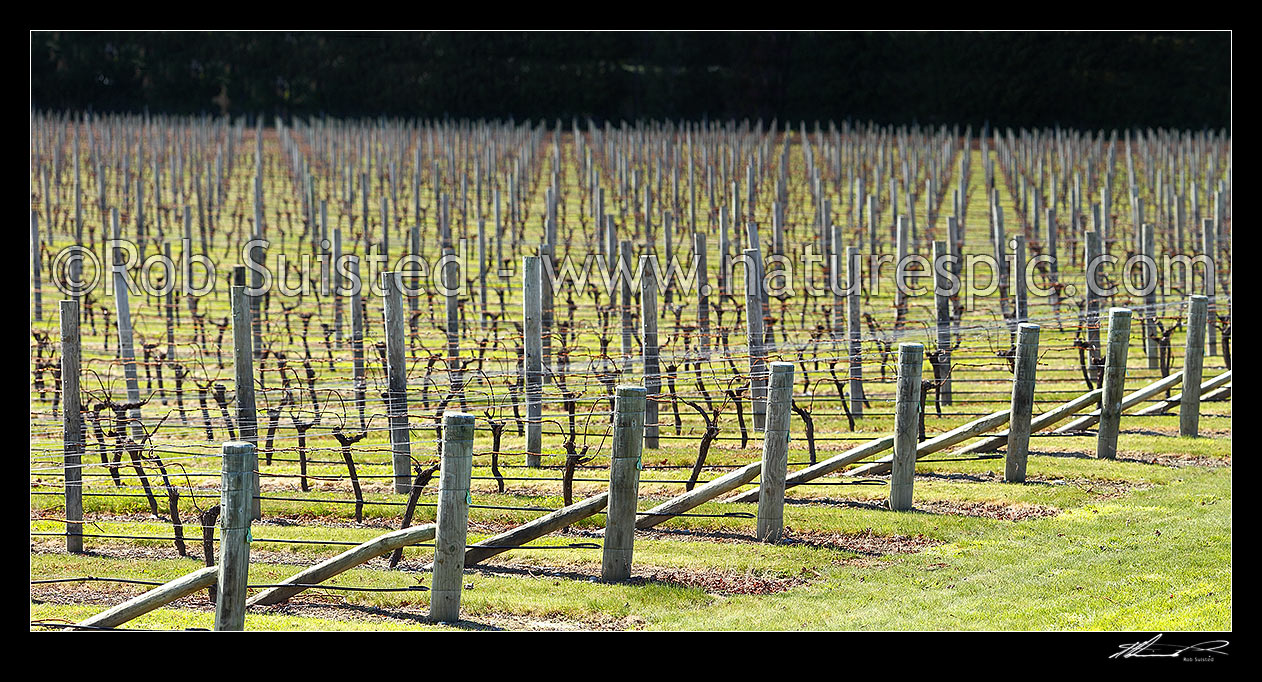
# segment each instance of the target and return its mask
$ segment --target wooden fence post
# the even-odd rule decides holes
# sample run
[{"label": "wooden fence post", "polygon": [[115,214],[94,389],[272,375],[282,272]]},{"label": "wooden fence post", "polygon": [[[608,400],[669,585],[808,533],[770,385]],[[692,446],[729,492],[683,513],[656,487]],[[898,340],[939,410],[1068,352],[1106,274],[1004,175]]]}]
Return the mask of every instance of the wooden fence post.
[{"label": "wooden fence post", "polygon": [[445,249],[444,257],[449,258],[444,265],[443,276],[446,320],[445,324],[447,355],[446,361],[449,375],[449,386],[453,397],[458,398],[463,406],[464,400],[464,383],[459,354],[460,342],[459,309],[458,298],[461,281],[460,263],[455,257],[454,249]]},{"label": "wooden fence post", "polygon": [[868,196],[867,200],[868,204],[867,218],[868,226],[868,241],[867,250],[871,255],[880,252],[880,247],[877,224],[878,223],[877,200],[877,194],[875,193]]},{"label": "wooden fence post", "polygon": [[829,287],[833,295],[833,300],[831,309],[832,325],[831,338],[836,341],[840,341],[846,338],[846,330],[844,319],[847,303],[844,299],[846,293],[841,287],[841,281],[843,268],[841,246],[843,232],[841,226],[833,225],[831,237],[833,245],[833,251],[830,255],[829,264]]},{"label": "wooden fence post", "polygon": [[950,351],[952,343],[952,319],[950,305],[950,297],[947,293],[950,285],[948,275],[950,263],[947,259],[952,255],[946,242],[937,239],[933,244],[934,289],[936,313],[936,344],[935,363],[938,367],[934,378],[942,382],[938,390],[943,405],[951,405],[951,385],[949,377],[950,367]]},{"label": "wooden fence post", "polygon": [[1132,312],[1128,309],[1115,307],[1109,310],[1109,324],[1100,419],[1098,426],[1097,449],[1097,458],[1112,459],[1116,457],[1117,440],[1120,425],[1129,340],[1130,325]]},{"label": "wooden fence post", "polygon": [[661,392],[661,378],[659,357],[657,319],[658,318],[656,270],[652,267],[651,256],[641,256],[642,271],[641,294],[641,314],[644,382],[646,391],[644,447],[654,449],[659,448],[659,408],[657,398]]},{"label": "wooden fence post", "polygon": [[1007,243],[1003,210],[998,200],[998,189],[993,187],[991,196],[992,216],[992,223],[991,227],[994,253],[999,265],[999,288],[1001,296],[1001,305],[1013,305],[1011,286],[1011,278],[1012,274],[1006,250]]},{"label": "wooden fence post", "polygon": [[479,315],[479,328],[486,329],[488,322],[487,314],[488,308],[487,273],[488,269],[488,255],[487,240],[485,228],[485,220],[479,218],[478,223],[477,238],[478,260]]},{"label": "wooden fence post", "polygon": [[749,365],[753,422],[753,429],[760,432],[765,426],[767,378],[766,373],[766,360],[764,354],[765,340],[762,298],[761,258],[759,248],[743,249],[745,260],[745,286],[747,329],[747,343],[749,351]]},{"label": "wooden fence post", "polygon": [[919,403],[923,358],[923,345],[919,343],[899,343],[899,363],[895,412],[895,429],[889,499],[889,507],[896,512],[912,509],[914,476],[919,426]]},{"label": "wooden fence post", "polygon": [[[896,273],[900,271],[896,268],[905,267],[911,247],[908,221],[906,216],[901,215],[897,216],[897,230],[895,244],[897,261],[895,261]],[[907,295],[904,284],[905,280],[896,275],[895,288],[895,297],[896,319],[900,320],[904,317]]]},{"label": "wooden fence post", "polygon": [[1140,241],[1143,248],[1141,255],[1152,262],[1150,270],[1147,262],[1142,263],[1144,272],[1142,289],[1144,302],[1141,328],[1148,369],[1160,369],[1160,350],[1158,345],[1157,316],[1158,318],[1156,290],[1159,285],[1159,274],[1156,262],[1155,234],[1154,225],[1144,223],[1141,227]]},{"label": "wooden fence post", "polygon": [[[1100,229],[1095,232],[1097,240],[1097,248],[1103,249],[1103,253],[1108,253],[1110,248],[1112,227],[1111,223],[1112,207],[1112,191],[1109,174],[1105,174],[1104,181],[1101,191]],[[1093,232],[1088,232],[1088,240]],[[1113,165],[1111,157],[1108,164]]]},{"label": "wooden fence post", "polygon": [[233,285],[230,290],[232,321],[235,387],[238,429],[241,440],[252,445],[246,456],[254,459],[248,464],[252,475],[253,500],[250,507],[253,519],[261,519],[261,507],[257,457],[257,416],[253,381],[252,324],[252,313],[245,286]]},{"label": "wooden fence post", "polygon": [[631,240],[620,240],[618,247],[618,280],[621,291],[621,306],[620,304],[622,369],[624,376],[631,372],[633,349],[632,294],[632,253]]},{"label": "wooden fence post", "polygon": [[1211,357],[1218,354],[1217,345],[1217,328],[1214,322],[1216,315],[1216,308],[1215,304],[1218,264],[1218,251],[1215,239],[1215,230],[1212,218],[1203,220],[1202,231],[1202,253],[1209,258],[1209,265],[1206,269],[1203,281],[1203,294],[1208,298],[1207,329],[1209,352]]},{"label": "wooden fence post", "polygon": [[[1045,211],[1045,234],[1043,254],[1052,258],[1048,263],[1049,280],[1054,284],[1059,282],[1058,241],[1058,229],[1055,210],[1048,207]],[[1059,302],[1061,295],[1060,291],[1054,289],[1052,296],[1054,302]],[[1035,215],[1037,221],[1037,211]]]},{"label": "wooden fence post", "polygon": [[333,251],[332,255],[333,261],[330,266],[334,314],[334,338],[337,348],[343,348],[342,295],[344,280],[339,271],[339,266],[342,261],[342,240],[341,227],[333,229]]},{"label": "wooden fence post", "polygon": [[38,226],[38,216],[36,211],[31,210],[31,257],[34,292],[34,319],[43,321],[43,314],[41,272],[41,239]]},{"label": "wooden fence post", "polygon": [[460,412],[446,412],[443,419],[442,457],[430,609],[430,620],[436,622],[454,622],[459,620],[468,524],[468,506],[471,500],[470,486],[475,419],[474,415]]},{"label": "wooden fence post", "polygon": [[1100,233],[1088,230],[1085,234],[1085,252],[1084,265],[1086,278],[1084,284],[1086,290],[1084,294],[1086,315],[1085,314],[1086,335],[1091,359],[1095,360],[1101,357],[1099,324],[1100,302],[1101,301],[1098,267],[1093,276],[1093,263],[1107,252],[1107,243],[1102,241]]},{"label": "wooden fence post", "polygon": [[80,388],[81,344],[79,329],[79,305],[77,300],[61,300],[59,304],[61,335],[61,363],[63,418],[63,453],[66,535],[67,551],[80,554],[83,550],[82,527],[82,457],[85,445],[83,435]]},{"label": "wooden fence post", "polygon": [[409,251],[410,261],[408,267],[410,278],[409,313],[415,314],[419,311],[418,304],[420,284],[419,270],[420,266],[420,229],[419,225],[415,225],[410,228]]},{"label": "wooden fence post", "polygon": [[732,294],[733,290],[731,279],[732,261],[729,256],[729,247],[730,243],[727,212],[727,206],[720,206],[719,211],[720,237],[719,242],[719,262],[718,283],[720,296]]},{"label": "wooden fence post", "polygon": [[[539,246],[540,270],[540,313],[541,369],[552,368],[554,360],[552,354],[552,337],[554,326],[554,293],[552,289],[553,280],[549,273],[555,273],[554,261],[551,244],[544,243]],[[551,372],[542,371],[540,376],[541,384],[552,383],[553,377]]]},{"label": "wooden fence post", "polygon": [[541,264],[539,256],[527,256],[524,260],[523,302],[524,310],[523,341],[524,351],[523,378],[527,403],[526,432],[527,467],[539,468],[541,463],[542,417],[541,395],[542,391],[541,288]]},{"label": "wooden fence post", "polygon": [[[123,363],[127,402],[138,405],[140,398],[129,299],[129,293],[121,249],[115,248],[112,257],[114,294],[115,298],[119,356]],[[143,429],[140,423],[141,412],[138,406],[130,411],[132,439],[139,444],[143,438]],[[121,231],[117,209],[112,209],[112,222],[114,239],[121,239]]]},{"label": "wooden fence post", "polygon": [[[847,258],[847,319],[849,346],[848,372],[849,376],[849,397],[851,413],[856,417],[863,416],[864,390],[862,380],[862,342],[860,322],[861,290],[861,264],[858,247],[851,246],[846,248]],[[870,204],[869,218],[875,225],[874,204]],[[875,239],[876,232],[874,227],[871,235]]]},{"label": "wooden fence post", "polygon": [[[167,353],[163,363],[170,364],[176,362],[176,351],[174,331],[177,308],[175,304],[174,293],[176,287],[174,283],[176,275],[174,266],[166,272],[167,280],[166,284],[169,288],[165,295],[165,304],[164,308],[167,344]],[[167,263],[173,263],[171,255],[171,246],[169,242],[163,242],[163,254]]]},{"label": "wooden fence post", "polygon": [[130,599],[112,608],[83,620],[75,627],[66,629],[99,628],[114,628],[171,602],[217,584],[219,567],[215,565],[202,568],[182,576]]},{"label": "wooden fence post", "polygon": [[244,441],[231,441],[223,443],[222,458],[220,533],[220,550],[218,564],[218,594],[215,607],[214,631],[239,631],[244,629],[252,519],[251,500],[256,498],[253,492],[254,463],[258,460],[254,445]]},{"label": "wooden fence post", "polygon": [[[253,359],[259,360],[263,349],[262,338],[262,330],[264,310],[264,295],[260,293],[247,296],[249,301]],[[255,217],[251,241],[260,241],[265,239],[262,217],[262,194],[261,175],[255,175]],[[257,244],[248,250],[248,259],[257,266],[265,265],[266,252],[262,246]],[[257,268],[251,268],[251,289],[257,291],[263,288],[262,272]],[[257,457],[257,443],[255,440],[256,450],[255,456]]]},{"label": "wooden fence post", "polygon": [[1014,322],[1019,325],[1029,320],[1028,305],[1028,298],[1026,272],[1026,245],[1024,235],[1017,234],[1012,237],[1014,260],[1010,277],[1014,290],[1015,305],[1014,310]]},{"label": "wooden fence post", "polygon": [[411,467],[409,423],[407,406],[406,349],[404,338],[403,290],[401,273],[384,271],[381,275],[381,285],[385,295],[384,320],[386,330],[388,379],[387,384],[387,410],[390,427],[390,434],[394,487],[396,494],[408,494],[411,488]]},{"label": "wooden fence post", "polygon": [[790,433],[790,409],[792,398],[794,364],[786,362],[774,362],[769,364],[770,372],[770,385],[766,426],[764,436],[756,533],[757,540],[777,544],[783,536],[783,516],[785,481],[787,474],[787,456]]},{"label": "wooden fence post", "polygon": [[1207,326],[1208,298],[1202,295],[1194,295],[1190,297],[1183,369],[1183,389],[1179,409],[1180,436],[1197,437],[1199,433],[1199,420],[1200,388],[1203,366],[1204,340]]},{"label": "wooden fence post", "polygon": [[710,286],[708,280],[706,251],[707,247],[707,241],[704,233],[697,231],[694,235],[694,249],[693,254],[696,262],[697,278],[696,282],[698,299],[697,318],[699,334],[698,341],[701,358],[708,358],[710,345],[709,301]]},{"label": "wooden fence post", "polygon": [[1021,323],[1018,328],[1014,377],[1011,398],[1011,407],[1004,480],[1008,482],[1024,482],[1026,478],[1026,467],[1034,397],[1040,329],[1038,324]]},{"label": "wooden fence post", "polygon": [[630,577],[633,554],[634,530],[638,505],[638,489],[644,429],[646,390],[638,386],[620,385],[616,390],[613,438],[613,451],[611,461],[608,505],[602,555],[602,581],[623,581]]},{"label": "wooden fence post", "polygon": [[[351,334],[353,385],[355,402],[360,416],[361,428],[366,428],[366,397],[367,388],[365,367],[363,321],[364,323],[363,294],[362,283],[358,290],[351,293]],[[359,276],[358,259],[350,259],[348,263],[348,269],[357,280]]]}]

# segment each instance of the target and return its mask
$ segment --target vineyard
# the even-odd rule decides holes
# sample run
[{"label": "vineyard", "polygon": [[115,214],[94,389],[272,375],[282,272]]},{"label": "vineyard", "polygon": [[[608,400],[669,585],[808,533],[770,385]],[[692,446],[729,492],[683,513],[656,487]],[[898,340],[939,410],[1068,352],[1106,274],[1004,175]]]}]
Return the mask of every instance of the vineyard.
[{"label": "vineyard", "polygon": [[31,113],[30,629],[999,629],[1221,629],[1231,624],[1231,139],[1225,132],[960,129],[846,123],[373,120],[201,118],[36,112]]}]

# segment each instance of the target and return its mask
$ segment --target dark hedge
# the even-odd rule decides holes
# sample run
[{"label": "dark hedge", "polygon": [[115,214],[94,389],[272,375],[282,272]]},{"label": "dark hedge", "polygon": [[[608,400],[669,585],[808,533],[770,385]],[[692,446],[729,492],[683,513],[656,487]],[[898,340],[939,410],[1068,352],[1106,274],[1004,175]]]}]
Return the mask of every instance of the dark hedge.
[{"label": "dark hedge", "polygon": [[1106,128],[1144,127],[1215,128],[1231,126],[1231,33],[669,33],[125,33],[69,32],[31,34],[31,100],[36,109],[231,114],[506,118],[687,119],[871,120],[883,123],[992,123],[1000,126]]}]

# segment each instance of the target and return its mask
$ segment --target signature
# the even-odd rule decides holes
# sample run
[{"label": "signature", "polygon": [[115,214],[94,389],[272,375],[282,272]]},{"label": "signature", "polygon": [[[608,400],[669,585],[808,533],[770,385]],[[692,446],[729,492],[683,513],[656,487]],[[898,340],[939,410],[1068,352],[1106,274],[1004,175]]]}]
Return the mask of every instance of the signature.
[{"label": "signature", "polygon": [[1159,634],[1146,641],[1119,645],[1120,650],[1112,654],[1109,659],[1124,658],[1176,658],[1182,656],[1185,652],[1200,653],[1217,653],[1228,655],[1222,649],[1230,643],[1226,640],[1210,640],[1191,645],[1179,645],[1158,643],[1163,635]]}]

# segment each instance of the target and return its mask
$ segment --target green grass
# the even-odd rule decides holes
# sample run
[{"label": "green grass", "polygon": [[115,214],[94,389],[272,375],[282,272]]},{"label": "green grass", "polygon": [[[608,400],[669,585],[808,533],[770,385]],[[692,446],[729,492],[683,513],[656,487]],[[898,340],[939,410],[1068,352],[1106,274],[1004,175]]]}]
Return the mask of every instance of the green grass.
[{"label": "green grass", "polygon": [[1136,492],[1122,500],[1088,504],[1051,519],[1004,524],[954,537],[951,542],[890,563],[880,571],[846,568],[834,571],[826,585],[758,599],[739,597],[725,600],[721,608],[706,609],[654,623],[669,628],[846,628],[932,630],[945,629],[1221,629],[1231,625],[1229,472],[1197,472],[1157,488]]},{"label": "green grass", "polygon": [[[914,497],[923,510],[955,505],[1037,506],[1054,516],[1015,521],[951,513],[891,512],[852,503],[882,501],[885,487],[804,485],[790,490],[784,516],[792,537],[816,540],[775,546],[751,543],[754,519],[729,516],[676,518],[637,540],[632,584],[599,584],[600,550],[565,549],[507,551],[466,576],[462,627],[666,629],[1119,629],[1166,630],[1231,628],[1231,403],[1204,404],[1201,439],[1178,438],[1178,416],[1124,417],[1117,462],[1095,460],[1095,436],[1034,437],[1027,485],[1001,484],[1002,460],[940,461],[946,452],[919,463]],[[355,524],[350,484],[330,427],[357,419],[348,405],[351,365],[349,347],[334,348],[331,368],[319,323],[333,323],[327,299],[307,334],[327,420],[307,435],[313,490],[298,491],[295,433],[287,411],[278,431],[276,461],[262,467],[264,522],[255,525],[251,583],[271,583],[346,549],[343,545],[278,543],[283,540],[362,542],[400,525],[403,498],[389,491],[390,453],[379,393],[386,381],[372,345],[382,340],[380,300],[368,297],[365,336],[370,434],[352,450],[365,492],[364,524]],[[794,399],[812,411],[820,460],[892,430],[892,388],[875,345],[865,340],[864,374],[871,405],[852,433],[837,401],[827,365],[833,348],[802,346],[819,316],[813,311],[800,329],[798,299],[785,310],[794,348],[780,347],[774,358],[798,362]],[[250,611],[247,629],[428,629],[426,592],[353,593],[312,590],[285,606]],[[995,297],[964,313],[965,343],[955,354],[956,403],[939,416],[930,404],[926,427],[931,436],[1007,406],[1011,374],[995,352],[1008,346]],[[61,539],[35,536],[30,556],[32,580],[83,575],[167,581],[202,565],[194,558],[178,558],[170,540],[86,540],[91,554],[73,557],[58,551]],[[555,384],[545,389],[545,470],[527,470],[519,453],[501,457],[508,490],[499,494],[489,468],[490,435],[477,432],[474,505],[558,508],[564,416]],[[212,400],[215,437],[206,439],[193,386],[186,384],[187,425],[171,414],[156,438],[176,486],[191,486],[202,499],[180,498],[184,524],[218,500],[217,444],[228,437]],[[602,333],[591,297],[578,293],[571,387],[581,389],[577,445],[597,457],[574,484],[576,500],[607,489],[607,419],[585,413],[607,409],[603,387],[590,376]],[[86,470],[86,533],[170,536],[171,525],[152,516],[133,470],[123,466],[121,490],[96,465]],[[61,427],[47,402],[31,402],[31,490],[31,532],[61,532]],[[1031,313],[1043,323],[1036,413],[1082,393],[1070,303],[1062,308],[1063,330],[1044,300],[1031,300]],[[434,462],[436,400],[448,381],[441,366],[429,377],[428,408],[418,396],[429,353],[443,344],[432,314],[443,301],[420,299],[419,347],[408,351],[412,454],[419,462]],[[680,492],[704,425],[694,410],[681,405],[682,435],[644,454],[641,509]],[[31,619],[79,620],[139,593],[145,587],[95,582],[31,587]],[[511,326],[504,322],[471,395],[471,410],[483,418],[513,418],[510,409],[484,407],[487,394],[503,402],[516,367]],[[117,399],[122,381],[101,315],[111,301],[99,297],[96,329],[83,328],[85,388],[95,402],[109,389]],[[208,322],[206,348],[197,346],[186,314],[176,331],[177,355],[200,381],[232,382],[231,334],[223,340],[224,368],[216,366],[215,326]],[[419,570],[433,550],[414,546],[398,571],[378,559],[332,579],[333,585],[397,588],[429,583]],[[728,407],[702,481],[758,458],[762,436],[753,433],[742,448],[735,413]],[[214,616],[203,592],[129,623],[128,628],[208,628]],[[989,228],[980,157],[974,159],[965,253],[987,252]],[[471,508],[470,542],[538,516],[537,511]],[[793,249],[810,241],[811,205],[804,185],[793,184],[786,220]],[[166,338],[162,303],[140,295],[131,304],[137,334],[152,341]],[[292,344],[274,302],[265,334],[297,367],[304,348],[296,316]],[[249,206],[254,164],[238,161],[228,182],[227,211]],[[911,302],[903,339],[931,342],[933,308],[922,298]],[[287,174],[277,173],[265,184],[270,225],[290,224],[276,211],[296,194]],[[1145,364],[1137,324],[1133,327],[1127,384],[1132,389],[1161,376]],[[864,297],[863,308],[891,331],[893,287],[885,276],[880,294]],[[221,283],[229,277],[232,222],[225,213],[212,251]],[[537,546],[592,541],[605,519],[601,514],[575,524],[572,536],[542,538]],[[741,360],[707,365],[706,386],[713,395],[745,367]],[[53,249],[70,244],[68,184],[63,177]],[[329,204],[330,227],[342,225],[348,253],[363,248],[343,205]],[[280,399],[275,361],[268,363],[258,395],[260,415]],[[716,588],[714,581],[742,579],[791,587],[763,595]],[[900,538],[917,538],[919,551],[906,554],[867,550],[859,539],[874,537],[897,547]],[[531,188],[526,245],[537,242],[543,183]],[[229,314],[225,287],[198,303],[211,323]],[[1134,460],[1188,455],[1228,465],[1175,467]],[[309,248],[292,225],[271,251],[295,254]],[[737,357],[745,345],[730,299],[724,319]],[[789,459],[797,469],[808,455],[796,415]],[[757,506],[709,503],[694,510],[698,514],[752,513]],[[434,519],[435,480],[423,496],[413,523]],[[520,277],[504,280],[509,320],[518,314]],[[524,438],[508,427],[499,450],[523,453]],[[32,327],[57,339],[45,282],[45,318]],[[147,425],[175,407],[155,400],[144,409]],[[189,552],[200,556],[200,528],[184,526]],[[573,160],[567,158],[562,181],[572,188],[582,182]],[[680,374],[678,393],[697,397],[693,377]],[[167,514],[160,478],[148,467],[161,512]],[[1206,378],[1223,371],[1222,357],[1205,358]],[[663,435],[674,435],[672,410],[662,404]],[[1062,269],[1061,281],[1082,285],[1082,271]],[[841,191],[832,210],[844,216],[850,199]],[[678,330],[669,314],[660,322],[663,338]],[[511,243],[504,252],[515,263],[527,249]],[[588,247],[577,232],[571,255],[580,258]],[[84,221],[90,226],[102,221],[89,201]],[[93,435],[84,461],[100,462]],[[1003,209],[1015,219],[1014,199],[1003,192]],[[474,346],[483,333],[473,328],[461,346]],[[1173,335],[1178,367],[1185,331]],[[399,204],[410,210],[410,189],[405,182]],[[719,259],[710,258],[709,282],[715,283]],[[1135,305],[1123,292],[1107,304]],[[681,324],[692,324],[696,309],[690,303]],[[317,176],[320,193],[340,194]],[[299,312],[316,310],[307,298]],[[86,194],[96,196],[91,173]]]},{"label": "green grass", "polygon": [[[666,581],[612,586],[588,579],[599,572],[599,550],[514,551],[498,556],[490,565],[513,567],[510,573],[470,571],[461,611],[472,624],[526,628],[533,618],[592,627],[671,629],[1130,629],[1153,630],[1231,628],[1231,468],[1174,467],[1036,455],[1030,461],[1030,474],[1128,482],[1137,486],[1118,496],[1083,485],[977,483],[921,478],[916,481],[917,501],[976,501],[1053,506],[1062,511],[1053,517],[1018,522],[956,515],[797,504],[786,506],[786,525],[794,532],[925,536],[939,542],[913,554],[871,556],[832,547],[719,542],[673,534],[636,540],[635,576],[653,575],[664,570],[801,580],[789,591],[741,596]],[[426,593],[335,593],[337,597],[299,597],[320,615],[302,615],[309,606],[253,611],[246,624],[251,629],[367,629],[425,628]],[[145,561],[39,552],[31,555],[33,577],[97,575],[166,581],[198,566],[195,560],[153,559]],[[144,588],[95,583],[61,585],[60,592],[105,602],[94,606],[42,603],[37,589],[31,608],[31,618],[82,618]],[[276,581],[341,548],[259,542],[253,547],[290,556],[290,562],[256,561],[251,567],[251,583]],[[380,559],[336,577],[330,584],[398,588],[427,580],[428,574],[386,569]],[[378,529],[263,525],[255,535],[280,538],[365,540],[382,532]],[[135,627],[171,628],[208,627],[208,604],[164,609],[130,624]],[[680,518],[663,525],[752,535],[752,520]],[[160,534],[170,528],[158,522],[101,522],[102,530]],[[1218,457],[1230,454],[1230,439],[1206,438],[1193,441],[1199,450]],[[837,499],[879,498],[881,493],[859,488],[828,488],[826,496]],[[994,471],[997,461],[954,463],[957,474]],[[135,542],[155,553],[173,556],[168,542]],[[730,511],[754,506],[709,504],[697,511]],[[412,548],[408,560],[425,560],[430,550]],[[566,538],[546,538],[538,544],[565,544]],[[791,489],[791,500],[809,488]],[[38,521],[31,528],[56,527]]]}]

